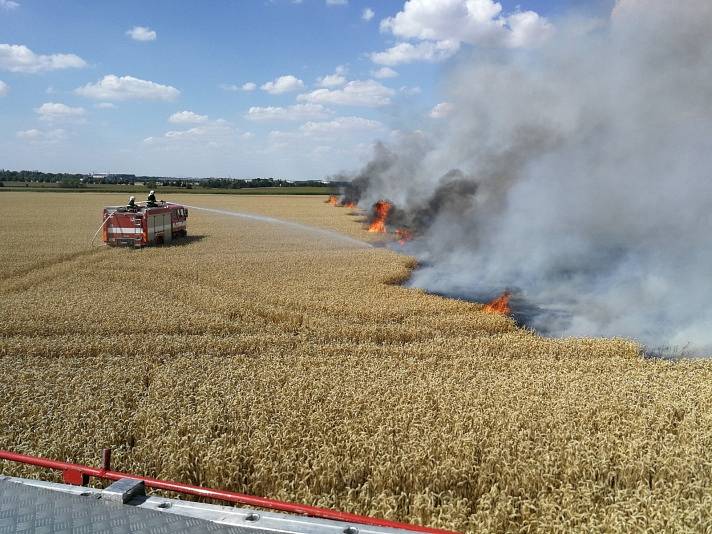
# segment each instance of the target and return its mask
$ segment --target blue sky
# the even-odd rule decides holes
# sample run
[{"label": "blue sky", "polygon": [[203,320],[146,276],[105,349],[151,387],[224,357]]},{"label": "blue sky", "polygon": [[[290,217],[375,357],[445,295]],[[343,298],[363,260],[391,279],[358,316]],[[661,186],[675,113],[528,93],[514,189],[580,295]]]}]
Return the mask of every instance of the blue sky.
[{"label": "blue sky", "polygon": [[611,2],[566,2],[562,0],[532,0],[522,3],[481,0],[312,0],[120,1],[74,1],[0,0],[0,168],[79,172],[104,171],[183,176],[276,176],[289,179],[320,178],[340,171],[354,169],[368,159],[374,139],[390,139],[400,131],[430,128],[449,113],[444,85],[448,71],[460,56],[481,47],[511,49],[536,46],[555,32],[555,19],[572,6],[597,9]]}]

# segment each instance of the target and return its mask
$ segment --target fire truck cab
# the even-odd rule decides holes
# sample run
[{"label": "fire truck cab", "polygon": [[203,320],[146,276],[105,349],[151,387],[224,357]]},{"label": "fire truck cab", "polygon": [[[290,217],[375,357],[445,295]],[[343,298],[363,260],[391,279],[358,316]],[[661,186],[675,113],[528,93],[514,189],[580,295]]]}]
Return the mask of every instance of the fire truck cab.
[{"label": "fire truck cab", "polygon": [[162,201],[155,205],[150,207],[143,203],[137,203],[135,208],[129,208],[125,206],[111,206],[103,208],[103,219],[102,238],[103,242],[109,245],[123,245],[137,247],[158,244],[169,243],[173,240],[187,235],[187,225],[188,209],[181,205]]}]

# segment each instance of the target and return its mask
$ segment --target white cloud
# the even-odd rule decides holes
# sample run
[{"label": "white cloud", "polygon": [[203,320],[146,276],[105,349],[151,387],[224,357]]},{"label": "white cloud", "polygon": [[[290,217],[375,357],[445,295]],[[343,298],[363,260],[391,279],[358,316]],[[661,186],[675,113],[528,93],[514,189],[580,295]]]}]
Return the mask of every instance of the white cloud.
[{"label": "white cloud", "polygon": [[242,139],[245,140],[249,140],[253,138],[254,138],[254,134],[251,132],[245,132],[240,135],[241,140]]},{"label": "white cloud", "polygon": [[157,147],[183,147],[187,145],[212,148],[225,147],[235,142],[237,133],[234,127],[222,118],[214,121],[205,123],[185,130],[171,130],[166,132],[161,136],[153,136],[143,139],[144,144]]},{"label": "white cloud", "polygon": [[126,31],[126,35],[128,35],[131,39],[142,42],[153,41],[157,39],[157,33],[153,30],[147,27],[140,26],[136,26],[131,29]]},{"label": "white cloud", "polygon": [[19,131],[15,134],[17,138],[23,140],[33,143],[45,143],[50,144],[59,142],[67,138],[66,133],[63,129],[42,130],[34,129],[27,130]]},{"label": "white cloud", "polygon": [[195,138],[200,137],[204,137],[210,130],[204,127],[196,127],[186,130],[174,131],[169,131],[164,134],[164,138],[176,140]]},{"label": "white cloud", "polygon": [[271,130],[268,135],[270,142],[273,142],[273,146],[287,146],[287,143],[295,141],[300,140],[304,137],[297,132],[286,132],[278,130]]},{"label": "white cloud", "polygon": [[234,92],[243,91],[248,92],[253,91],[258,87],[254,82],[248,82],[241,85],[231,84],[220,84],[219,87],[224,90]]},{"label": "white cloud", "polygon": [[375,13],[369,6],[362,11],[361,19],[365,21],[370,21],[375,15]]},{"label": "white cloud", "polygon": [[440,0],[436,2],[429,0],[407,0],[401,12],[382,21],[380,27],[383,32],[390,32],[401,39],[415,39],[427,41],[451,41],[483,46],[506,47],[525,47],[537,45],[549,36],[553,28],[547,19],[532,11],[516,11],[510,14],[503,13],[501,4],[493,0]]},{"label": "white cloud", "polygon": [[94,84],[88,84],[75,90],[77,94],[94,99],[114,101],[121,100],[174,100],[181,92],[174,87],[140,79],[130,76],[117,77],[116,75],[108,75]]},{"label": "white cloud", "polygon": [[268,82],[262,85],[261,89],[271,94],[280,94],[298,90],[304,87],[303,81],[292,75],[285,75],[279,77],[273,81]]},{"label": "white cloud", "polygon": [[433,107],[429,114],[430,117],[436,119],[440,119],[445,117],[451,114],[454,108],[452,104],[447,102],[441,102]]},{"label": "white cloud", "polygon": [[320,104],[308,104],[298,104],[287,107],[250,107],[244,118],[257,121],[272,120],[310,120],[327,118],[332,112]]},{"label": "white cloud", "polygon": [[348,0],[326,0],[326,5],[330,6],[341,5],[346,5],[348,4]]},{"label": "white cloud", "polygon": [[[369,146],[375,136],[384,135],[387,131],[384,125],[378,121],[356,116],[344,116],[325,121],[309,121],[292,131],[274,130],[269,133],[266,146],[262,149],[265,154],[284,153],[298,154],[312,161],[316,158],[320,161],[324,155],[332,159],[335,168],[343,168],[344,160],[354,156],[354,150],[361,146]],[[359,155],[364,157],[363,150],[358,149]]]},{"label": "white cloud", "polygon": [[442,61],[449,58],[457,52],[460,46],[459,42],[454,40],[444,40],[435,42],[425,41],[415,44],[404,42],[398,44],[382,52],[374,53],[370,54],[370,58],[374,63],[391,66],[419,61],[436,62]]},{"label": "white cloud", "polygon": [[515,12],[506,18],[510,31],[507,41],[508,46],[516,48],[523,48],[538,45],[542,43],[550,36],[553,31],[553,27],[548,21],[532,11]]},{"label": "white cloud", "polygon": [[345,75],[347,71],[346,67],[342,66],[338,66],[333,74],[327,75],[318,79],[317,80],[318,85],[322,87],[335,87],[340,86],[346,83],[346,79]]},{"label": "white cloud", "polygon": [[171,115],[168,120],[172,123],[181,124],[198,124],[207,122],[209,116],[205,115],[200,115],[195,113],[191,111],[185,111],[177,112]]},{"label": "white cloud", "polygon": [[401,86],[399,89],[400,92],[406,95],[412,96],[413,95],[421,94],[422,93],[422,89],[418,86]]},{"label": "white cloud", "polygon": [[78,107],[71,107],[61,103],[46,102],[34,110],[39,116],[41,120],[50,121],[73,120],[81,120],[85,116],[85,112],[84,108]]},{"label": "white cloud", "polygon": [[74,54],[52,54],[48,55],[36,54],[26,46],[20,45],[0,44],[0,69],[15,72],[33,73],[71,68],[82,68],[86,66],[86,62],[81,58]]},{"label": "white cloud", "polygon": [[330,104],[356,106],[376,107],[388,105],[390,102],[390,98],[395,92],[391,89],[374,80],[367,80],[363,81],[357,80],[349,82],[341,89],[330,90],[325,88],[316,90],[309,93],[299,95],[297,98],[299,101],[323,104]]},{"label": "white cloud", "polygon": [[383,67],[371,72],[372,76],[376,78],[381,79],[397,77],[398,73],[394,70],[388,67]]},{"label": "white cloud", "polygon": [[338,117],[330,121],[312,122],[307,122],[298,129],[306,135],[321,136],[327,136],[339,133],[351,133],[367,131],[381,130],[384,126],[381,122],[360,117],[350,116],[345,117]]},{"label": "white cloud", "polygon": [[0,97],[7,95],[7,94],[9,91],[9,86],[4,81],[0,80]]},{"label": "white cloud", "polygon": [[116,105],[112,103],[108,102],[101,102],[94,104],[94,107],[98,109],[115,109]]},{"label": "white cloud", "polygon": [[318,80],[318,85],[322,87],[336,87],[342,85],[346,82],[346,78],[339,74],[330,74],[332,75],[327,75],[323,77]]},{"label": "white cloud", "polygon": [[12,0],[0,0],[0,9],[9,10],[13,10],[19,7],[20,5],[19,3]]}]

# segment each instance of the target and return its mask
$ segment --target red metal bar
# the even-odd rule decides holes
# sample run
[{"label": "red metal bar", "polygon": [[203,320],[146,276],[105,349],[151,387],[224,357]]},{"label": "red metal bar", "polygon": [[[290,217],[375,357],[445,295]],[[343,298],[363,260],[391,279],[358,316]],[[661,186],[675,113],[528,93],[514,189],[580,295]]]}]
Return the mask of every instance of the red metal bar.
[{"label": "red metal bar", "polygon": [[222,490],[201,487],[170,481],[143,477],[132,474],[59,461],[0,450],[0,460],[5,460],[38,466],[50,469],[60,470],[64,473],[78,474],[116,481],[123,478],[130,478],[142,480],[147,487],[229,502],[264,508],[314,517],[381,527],[403,529],[431,534],[457,534],[451,531],[369,517],[323,508],[306,505],[275,500]]}]

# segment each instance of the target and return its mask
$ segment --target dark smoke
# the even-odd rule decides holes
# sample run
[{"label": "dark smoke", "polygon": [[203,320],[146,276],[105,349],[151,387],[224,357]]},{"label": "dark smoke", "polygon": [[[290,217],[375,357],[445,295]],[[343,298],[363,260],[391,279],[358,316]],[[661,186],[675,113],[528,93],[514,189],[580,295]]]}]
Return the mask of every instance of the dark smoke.
[{"label": "dark smoke", "polygon": [[438,216],[447,213],[455,213],[466,216],[474,207],[474,196],[477,191],[478,185],[473,177],[466,177],[462,171],[455,169],[445,174],[438,180],[438,184],[431,196],[424,200],[416,199],[413,205],[404,207],[394,206],[387,221],[389,225],[401,228],[408,228],[415,235],[421,235],[433,224]]},{"label": "dark smoke", "polygon": [[418,237],[408,248],[426,266],[415,272],[411,284],[434,292],[462,296],[495,295],[508,288],[530,307],[526,319],[531,326],[554,335],[634,337],[651,347],[688,346],[700,353],[712,350],[712,185],[712,1],[621,0],[603,24],[558,23],[556,35],[542,49],[488,54],[478,49],[475,58],[458,65],[448,82],[448,98],[456,110],[443,129],[432,134],[413,133],[388,146],[378,144],[374,160],[355,178],[350,194],[366,208],[382,197],[395,204],[392,224],[413,227]]},{"label": "dark smoke", "polygon": [[358,203],[361,199],[363,192],[369,188],[372,178],[386,176],[387,172],[394,166],[397,160],[396,154],[387,148],[385,144],[381,142],[377,142],[374,147],[374,157],[356,176],[352,177],[349,184],[341,192],[341,202],[345,203],[349,202]]}]

